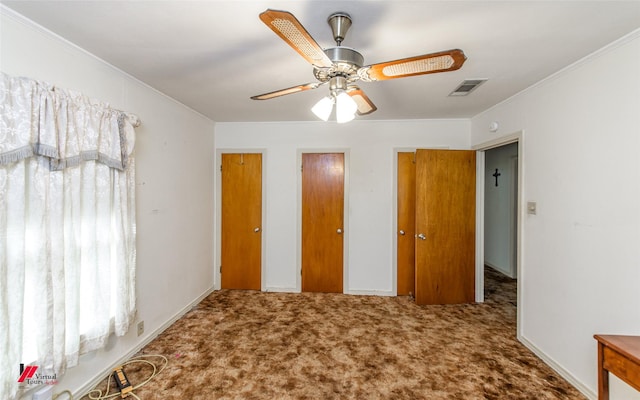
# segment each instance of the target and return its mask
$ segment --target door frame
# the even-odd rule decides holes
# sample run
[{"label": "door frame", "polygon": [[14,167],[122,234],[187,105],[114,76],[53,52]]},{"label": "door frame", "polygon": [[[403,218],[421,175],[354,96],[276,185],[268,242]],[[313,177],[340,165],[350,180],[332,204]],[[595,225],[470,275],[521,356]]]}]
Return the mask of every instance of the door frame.
[{"label": "door frame", "polygon": [[[519,166],[519,153],[518,155],[510,157],[509,164],[510,162],[512,185],[516,190],[512,190],[510,194],[510,210],[515,212],[515,216],[512,220],[509,228],[510,230],[510,238],[511,240],[509,248],[510,254],[510,271],[513,278],[518,279],[517,260],[518,250],[517,246],[518,230],[518,186],[520,182],[518,174]],[[518,154],[520,149],[518,144]]]},{"label": "door frame", "polygon": [[343,216],[343,293],[348,294],[349,280],[348,282],[349,261],[348,257],[349,251],[349,237],[350,233],[348,220],[349,200],[349,174],[350,156],[348,148],[298,148],[296,157],[297,179],[297,207],[296,258],[297,262],[296,275],[296,292],[302,293],[301,283],[302,269],[302,169],[302,157],[304,153],[339,153],[344,154],[344,193],[343,206],[344,207]]},{"label": "door frame", "polygon": [[261,291],[265,291],[266,285],[265,260],[266,260],[266,239],[268,232],[266,228],[266,193],[268,189],[266,184],[266,157],[267,153],[266,149],[216,148],[215,167],[215,207],[214,258],[214,290],[221,290],[221,275],[220,271],[221,263],[221,235],[222,195],[221,172],[222,154],[262,154],[262,202],[262,211],[261,232],[262,236],[261,255]]},{"label": "door frame", "polygon": [[523,223],[524,217],[523,212],[524,190],[525,186],[524,179],[524,158],[525,136],[524,131],[521,130],[471,147],[477,151],[476,186],[476,302],[484,302],[484,213],[485,197],[484,193],[485,163],[485,151],[513,143],[518,143],[517,200],[516,204],[517,222],[516,238],[517,290],[517,337],[521,338],[522,318],[522,290],[524,275],[523,255],[524,229]]}]

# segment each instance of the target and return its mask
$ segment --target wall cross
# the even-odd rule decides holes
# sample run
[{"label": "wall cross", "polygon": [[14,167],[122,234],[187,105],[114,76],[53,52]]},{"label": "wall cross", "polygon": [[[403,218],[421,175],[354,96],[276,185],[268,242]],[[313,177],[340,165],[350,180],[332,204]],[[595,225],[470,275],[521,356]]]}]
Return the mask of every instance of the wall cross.
[{"label": "wall cross", "polygon": [[496,167],[494,174],[492,176],[496,177],[495,178],[495,185],[497,188],[498,184],[498,177],[501,176],[501,172],[500,174],[499,171]]}]

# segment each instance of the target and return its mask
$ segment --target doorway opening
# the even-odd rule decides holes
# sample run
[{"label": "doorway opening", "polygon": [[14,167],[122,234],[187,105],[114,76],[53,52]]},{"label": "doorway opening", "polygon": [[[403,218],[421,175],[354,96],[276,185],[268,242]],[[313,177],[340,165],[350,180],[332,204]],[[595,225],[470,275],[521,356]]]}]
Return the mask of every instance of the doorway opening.
[{"label": "doorway opening", "polygon": [[[490,297],[508,293],[508,297],[499,297],[503,302],[512,303],[516,314],[517,338],[521,337],[522,313],[520,308],[523,282],[522,247],[522,227],[524,190],[523,171],[524,158],[523,131],[518,132],[477,145],[472,148],[477,151],[477,216],[476,281],[476,302],[483,302]],[[487,209],[493,205],[484,205],[492,202],[490,190],[496,190],[496,179],[499,188],[506,189],[508,193],[503,201],[508,222],[504,223],[502,229],[508,233],[498,240],[502,250],[500,261],[492,255],[485,257],[485,251],[495,244],[497,237],[488,225]],[[498,165],[494,164],[494,155],[504,159]],[[487,260],[490,266],[485,266]]]},{"label": "doorway opening", "polygon": [[491,302],[498,301],[503,304],[510,304],[517,307],[517,281],[518,273],[517,269],[518,187],[518,141],[489,149],[485,151],[484,166],[484,301]]}]

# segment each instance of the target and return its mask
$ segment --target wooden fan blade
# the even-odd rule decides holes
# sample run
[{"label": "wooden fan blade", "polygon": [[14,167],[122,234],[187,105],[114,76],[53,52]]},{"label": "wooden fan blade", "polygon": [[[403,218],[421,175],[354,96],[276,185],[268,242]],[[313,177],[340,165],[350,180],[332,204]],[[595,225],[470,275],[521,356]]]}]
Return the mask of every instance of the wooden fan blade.
[{"label": "wooden fan blade", "polygon": [[332,62],[317,43],[310,35],[297,19],[289,12],[268,9],[259,15],[260,19],[271,29],[311,64],[317,67],[332,67]]},{"label": "wooden fan blade", "polygon": [[296,86],[271,92],[258,95],[250,97],[255,100],[265,100],[281,96],[300,92],[315,89],[324,83],[314,82],[316,83],[310,83]]},{"label": "wooden fan blade", "polygon": [[355,101],[357,105],[357,115],[366,115],[371,113],[377,110],[377,108],[363,91],[357,86],[353,85],[348,88],[347,92]]},{"label": "wooden fan blade", "polygon": [[380,63],[362,67],[358,70],[358,74],[363,81],[371,81],[386,80],[433,73],[452,71],[458,69],[464,64],[466,57],[462,50],[456,49],[412,57],[393,61]]}]

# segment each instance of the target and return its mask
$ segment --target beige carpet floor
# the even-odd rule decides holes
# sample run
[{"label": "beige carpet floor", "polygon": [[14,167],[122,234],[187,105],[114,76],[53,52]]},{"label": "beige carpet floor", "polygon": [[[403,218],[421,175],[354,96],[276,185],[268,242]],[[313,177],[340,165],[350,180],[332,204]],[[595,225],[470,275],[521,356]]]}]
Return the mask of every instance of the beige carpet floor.
[{"label": "beige carpet floor", "polygon": [[[580,393],[516,340],[515,282],[488,269],[485,287],[487,301],[483,304],[439,306],[417,306],[408,298],[301,293],[293,294],[221,290],[212,294],[143,349],[141,354],[163,354],[169,359],[168,365],[158,376],[134,392],[142,399],[534,399],[585,399]],[[124,367],[134,386],[151,373],[150,366],[137,364]],[[104,390],[106,381],[97,386]]]}]

